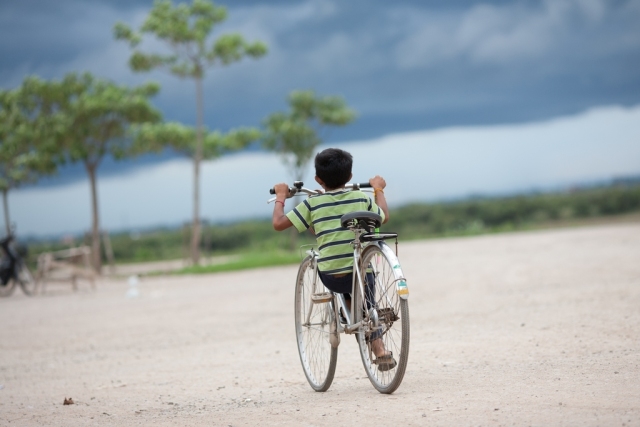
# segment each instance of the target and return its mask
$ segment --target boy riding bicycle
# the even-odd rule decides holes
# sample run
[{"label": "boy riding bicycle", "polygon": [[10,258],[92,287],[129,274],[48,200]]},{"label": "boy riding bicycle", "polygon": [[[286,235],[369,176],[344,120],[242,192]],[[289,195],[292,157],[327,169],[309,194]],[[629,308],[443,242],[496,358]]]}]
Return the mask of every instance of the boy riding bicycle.
[{"label": "boy riding bicycle", "polygon": [[[281,231],[293,226],[300,232],[310,229],[316,236],[320,257],[318,261],[318,273],[325,287],[336,293],[342,293],[348,299],[352,290],[353,270],[353,250],[351,244],[353,240],[353,232],[341,226],[340,219],[343,215],[357,211],[368,211],[376,213],[382,217],[382,222],[387,223],[389,216],[388,209],[383,189],[387,186],[385,180],[378,175],[368,181],[374,189],[374,202],[361,191],[346,190],[345,185],[352,179],[352,157],[350,153],[336,148],[330,148],[318,153],[315,158],[316,182],[321,185],[324,191],[305,200],[288,213],[284,213],[285,200],[291,196],[288,184],[281,183],[274,186],[276,197],[272,221],[275,231]],[[396,363],[391,353],[386,350],[380,337],[372,337],[371,348],[377,359],[378,370],[384,371],[395,368]],[[374,277],[372,273],[366,273],[367,291],[373,288]]]}]

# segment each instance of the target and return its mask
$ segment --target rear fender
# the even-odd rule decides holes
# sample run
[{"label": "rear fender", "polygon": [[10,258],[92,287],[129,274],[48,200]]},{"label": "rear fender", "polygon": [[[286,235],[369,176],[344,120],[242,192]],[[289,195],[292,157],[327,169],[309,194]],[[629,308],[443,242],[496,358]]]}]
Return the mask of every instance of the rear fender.
[{"label": "rear fender", "polygon": [[389,260],[392,264],[396,287],[396,291],[399,297],[407,301],[409,295],[409,291],[406,279],[403,272],[398,259],[396,255],[392,249],[383,241],[373,243],[379,246],[381,250]]}]

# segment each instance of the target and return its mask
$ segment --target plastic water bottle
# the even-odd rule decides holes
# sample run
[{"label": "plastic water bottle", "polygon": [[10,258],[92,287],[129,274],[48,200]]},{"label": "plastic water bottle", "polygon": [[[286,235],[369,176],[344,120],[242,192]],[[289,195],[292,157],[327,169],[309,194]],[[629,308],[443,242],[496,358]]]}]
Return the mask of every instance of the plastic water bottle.
[{"label": "plastic water bottle", "polygon": [[131,275],[133,276],[129,276],[128,280],[129,288],[126,294],[126,298],[130,298],[130,299],[139,297],[139,290],[138,288],[139,280],[137,275]]}]

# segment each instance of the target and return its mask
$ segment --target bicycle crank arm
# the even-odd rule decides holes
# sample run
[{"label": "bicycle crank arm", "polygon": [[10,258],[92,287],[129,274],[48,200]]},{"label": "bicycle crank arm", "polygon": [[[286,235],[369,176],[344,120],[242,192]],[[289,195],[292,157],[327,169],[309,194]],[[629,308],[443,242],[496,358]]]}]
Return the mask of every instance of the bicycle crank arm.
[{"label": "bicycle crank arm", "polygon": [[360,327],[364,325],[366,321],[364,320],[363,320],[351,325],[346,325],[344,328],[345,333],[349,333],[350,334],[356,332]]}]

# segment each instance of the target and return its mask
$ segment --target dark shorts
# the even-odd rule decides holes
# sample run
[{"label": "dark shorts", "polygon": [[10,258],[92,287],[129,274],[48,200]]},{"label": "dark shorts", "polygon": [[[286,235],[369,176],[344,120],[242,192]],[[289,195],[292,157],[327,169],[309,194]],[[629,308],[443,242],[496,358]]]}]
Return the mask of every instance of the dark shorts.
[{"label": "dark shorts", "polygon": [[[334,292],[339,293],[346,294],[346,296],[350,295],[352,290],[353,273],[349,273],[341,277],[337,277],[334,275],[322,273],[321,271],[317,271],[325,287]],[[373,273],[367,273],[365,279],[367,285],[367,289],[372,288],[374,281],[374,277]]]}]

